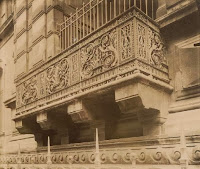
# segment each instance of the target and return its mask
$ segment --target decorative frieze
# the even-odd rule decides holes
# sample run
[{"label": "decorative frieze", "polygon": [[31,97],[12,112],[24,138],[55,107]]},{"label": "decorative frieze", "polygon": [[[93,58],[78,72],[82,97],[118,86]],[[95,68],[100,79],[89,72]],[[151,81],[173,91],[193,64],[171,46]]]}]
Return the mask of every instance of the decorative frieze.
[{"label": "decorative frieze", "polygon": [[104,35],[99,39],[98,39],[92,43],[90,43],[83,48],[81,50],[81,62],[82,74],[82,78],[88,78],[97,74],[101,73],[107,69],[114,67],[118,62],[117,42],[117,37],[116,30],[111,31],[113,32],[109,32]]},{"label": "decorative frieze", "polygon": [[134,52],[133,48],[134,50],[133,40],[134,38],[132,37],[134,33],[133,32],[134,28],[133,25],[135,25],[131,22],[125,24],[121,27],[120,32],[120,37],[121,41],[119,42],[119,46],[121,49],[120,48],[121,53],[120,58],[120,62],[123,62],[129,59],[134,56]]},{"label": "decorative frieze", "polygon": [[149,34],[149,45],[148,43],[149,47],[150,63],[155,66],[162,69],[163,65],[164,65],[168,64],[166,63],[166,59],[164,55],[164,44],[161,39],[160,35],[156,32],[149,28],[148,32]]},{"label": "decorative frieze", "polygon": [[[179,146],[175,146],[171,145],[170,147],[158,146],[149,147],[127,148],[106,148],[108,149],[102,148],[100,150],[100,156],[101,164],[111,164],[116,166],[118,164],[132,164],[134,157],[135,161],[135,164],[139,166],[141,165],[145,165],[149,164],[154,165],[180,165],[181,163],[180,161],[182,154]],[[54,165],[60,167],[63,165],[70,164],[84,164],[84,165],[89,164],[94,164],[95,158],[95,154],[94,150],[88,149],[87,152],[84,150],[63,151],[55,152],[51,152],[51,160]],[[21,154],[21,163],[24,167],[32,164],[40,166],[47,163],[47,153],[29,154]],[[186,149],[189,166],[194,165],[200,165],[200,158],[196,158],[200,150],[193,146],[191,147],[187,147]],[[11,166],[17,163],[18,155],[5,155],[0,157],[0,164],[8,164]],[[71,163],[72,158],[73,162]]]},{"label": "decorative frieze", "polygon": [[47,94],[51,94],[60,89],[62,89],[68,86],[69,84],[69,65],[68,60],[69,59],[65,58],[56,64],[49,67],[46,72],[46,90]]},{"label": "decorative frieze", "polygon": [[137,42],[138,46],[137,47],[137,52],[138,50],[137,56],[142,59],[147,60],[147,42],[146,29],[145,25],[141,24],[143,23],[138,22],[137,25]]}]

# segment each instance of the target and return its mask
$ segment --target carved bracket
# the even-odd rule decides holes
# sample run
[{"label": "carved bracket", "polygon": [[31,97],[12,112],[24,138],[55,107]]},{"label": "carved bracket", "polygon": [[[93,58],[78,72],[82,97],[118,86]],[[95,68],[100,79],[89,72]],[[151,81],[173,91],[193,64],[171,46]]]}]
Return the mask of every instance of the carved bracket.
[{"label": "carved bracket", "polygon": [[147,83],[139,82],[135,82],[137,83],[129,84],[127,85],[116,89],[115,92],[115,99],[118,104],[122,114],[128,114],[132,113],[137,115],[138,119],[143,126],[143,134],[146,135],[151,134],[156,135],[161,133],[162,131],[162,125],[165,121],[168,113],[168,105],[169,93],[163,90],[158,88],[156,89],[154,86]]},{"label": "carved bracket", "polygon": [[38,122],[40,126],[43,130],[47,130],[52,128],[52,124],[49,119],[47,115],[47,112],[44,112],[37,114],[37,124]]},{"label": "carved bracket", "polygon": [[71,116],[72,120],[76,123],[87,122],[92,120],[92,118],[91,114],[87,108],[85,106],[82,101],[78,100],[74,101],[70,104],[68,106],[67,111],[68,109],[68,114]]}]

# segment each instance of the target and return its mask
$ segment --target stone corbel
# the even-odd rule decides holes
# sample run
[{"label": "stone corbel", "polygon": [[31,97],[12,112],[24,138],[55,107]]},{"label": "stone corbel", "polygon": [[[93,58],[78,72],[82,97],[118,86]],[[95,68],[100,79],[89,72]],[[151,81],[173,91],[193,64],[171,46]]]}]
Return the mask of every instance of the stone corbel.
[{"label": "stone corbel", "polygon": [[[66,122],[62,119],[60,117],[52,116],[54,115],[46,112],[42,112],[38,114],[37,115],[37,122],[40,126],[42,130],[50,130],[55,132],[56,133],[58,134],[54,135],[54,142],[60,144],[65,144],[69,143],[69,136],[67,124],[67,120],[66,118]],[[38,135],[39,140],[40,140],[40,136]]]},{"label": "stone corbel", "polygon": [[38,124],[39,122],[40,127],[44,130],[47,130],[52,128],[52,123],[50,122],[50,118],[48,118],[47,112],[42,112],[38,114],[37,113],[37,118],[36,119]]},{"label": "stone corbel", "polygon": [[143,127],[143,135],[157,135],[162,133],[162,126],[164,123],[167,117],[168,111],[168,105],[169,93],[165,90],[158,87],[156,87],[147,83],[140,82],[136,82],[136,83],[126,85],[115,90],[115,99],[118,104],[122,114],[129,114],[131,113],[137,115],[138,119],[142,125]]},{"label": "stone corbel", "polygon": [[74,101],[68,105],[68,109],[67,107],[68,113],[71,117],[74,123],[82,123],[91,121],[92,119],[91,113],[89,111],[85,106],[83,102],[80,100],[76,100]]},{"label": "stone corbel", "polygon": [[26,121],[26,119],[16,119],[15,122],[15,127],[18,131],[19,133],[24,134],[33,134],[35,129],[36,129],[36,125],[34,121],[31,123]]}]

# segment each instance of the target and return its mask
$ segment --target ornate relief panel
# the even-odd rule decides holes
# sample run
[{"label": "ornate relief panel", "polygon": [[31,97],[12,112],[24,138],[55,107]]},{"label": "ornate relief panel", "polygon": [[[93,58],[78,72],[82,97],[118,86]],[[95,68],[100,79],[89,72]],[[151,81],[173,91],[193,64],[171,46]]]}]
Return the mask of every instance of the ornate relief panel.
[{"label": "ornate relief panel", "polygon": [[77,52],[77,53],[73,55],[70,57],[71,63],[71,84],[74,84],[80,81],[80,69],[79,67],[80,63],[79,52]]},{"label": "ornate relief panel", "polygon": [[36,76],[33,77],[27,81],[25,81],[22,85],[22,104],[27,104],[32,102],[36,100],[37,98],[38,100],[38,81]]},{"label": "ornate relief panel", "polygon": [[70,78],[69,73],[69,66],[68,59],[66,58],[64,58],[57,63],[49,67],[46,71],[46,90],[47,94],[51,94],[57,91],[58,90],[62,89],[68,86],[70,82],[69,81]]},{"label": "ornate relief panel", "polygon": [[46,77],[46,72],[41,72],[43,73],[39,74],[39,83],[40,81],[39,93],[40,97],[44,97],[46,94],[46,79],[45,81]]},{"label": "ornate relief panel", "polygon": [[137,33],[137,45],[138,43],[137,50],[137,57],[141,58],[142,59],[147,60],[147,55],[146,46],[147,42],[146,35],[146,26],[145,28],[144,24],[137,22],[137,31],[136,29]]},{"label": "ornate relief panel", "polygon": [[134,52],[133,37],[134,36],[133,33],[133,23],[131,22],[127,23],[129,24],[124,24],[120,29],[120,40],[119,44],[120,52],[120,62],[123,62],[130,59],[130,58],[134,56]]},{"label": "ornate relief panel", "polygon": [[164,55],[164,43],[163,43],[161,38],[160,35],[151,29],[149,27],[148,34],[149,40],[148,44],[149,50],[149,60],[150,64],[151,64],[159,68],[162,68],[162,65],[165,64],[166,64],[166,59]]},{"label": "ornate relief panel", "polygon": [[98,39],[97,38],[94,42],[90,43],[81,49],[81,61],[82,79],[90,77],[100,73],[108,69],[112,68],[117,65],[118,61],[117,41],[117,32],[115,28],[113,31],[107,33]]}]

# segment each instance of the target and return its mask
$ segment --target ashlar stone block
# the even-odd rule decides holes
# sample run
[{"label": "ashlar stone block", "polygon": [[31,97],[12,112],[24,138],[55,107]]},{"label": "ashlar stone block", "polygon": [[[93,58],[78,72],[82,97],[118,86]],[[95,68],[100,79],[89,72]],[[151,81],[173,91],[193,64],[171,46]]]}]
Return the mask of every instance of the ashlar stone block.
[{"label": "ashlar stone block", "polygon": [[56,30],[57,32],[56,28],[57,24],[62,22],[63,21],[63,17],[64,17],[62,12],[58,10],[53,8],[53,9],[50,10],[47,14],[47,36],[50,34],[55,32]]},{"label": "ashlar stone block", "polygon": [[48,37],[47,40],[47,47],[48,45],[47,52],[47,59],[49,59],[57,55],[60,51],[59,42],[59,38],[57,34],[50,34],[52,35]]},{"label": "ashlar stone block", "polygon": [[27,22],[27,14],[26,16],[27,11],[25,10],[17,19],[15,26],[16,26],[16,33],[15,31],[16,35],[18,35],[23,32],[27,29],[26,20]]},{"label": "ashlar stone block", "polygon": [[15,77],[17,77],[25,73],[26,71],[26,64],[27,58],[26,60],[27,53],[25,53],[17,59],[15,65]]},{"label": "ashlar stone block", "polygon": [[17,14],[25,8],[27,3],[27,0],[16,0],[16,14]]},{"label": "ashlar stone block", "polygon": [[31,5],[28,10],[28,26],[29,28],[32,24],[32,17],[33,19],[32,14],[32,5]]},{"label": "ashlar stone block", "polygon": [[24,32],[17,40],[15,46],[16,44],[16,51],[15,52],[16,56],[20,56],[21,55],[27,51],[27,32]]},{"label": "ashlar stone block", "polygon": [[44,37],[45,37],[46,27],[46,15],[43,15],[33,23],[32,27],[33,43],[37,43],[35,42],[38,41]]},{"label": "ashlar stone block", "polygon": [[46,40],[44,37],[41,41],[32,47],[32,51],[29,55],[29,69],[31,69],[38,64],[44,61],[45,61],[46,53]]},{"label": "ashlar stone block", "polygon": [[33,21],[34,21],[40,18],[41,15],[45,13],[45,6],[46,0],[34,0],[32,3],[32,13]]}]

